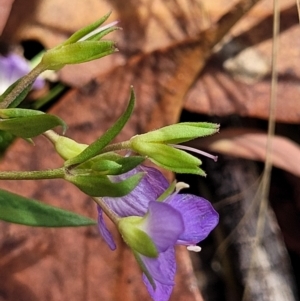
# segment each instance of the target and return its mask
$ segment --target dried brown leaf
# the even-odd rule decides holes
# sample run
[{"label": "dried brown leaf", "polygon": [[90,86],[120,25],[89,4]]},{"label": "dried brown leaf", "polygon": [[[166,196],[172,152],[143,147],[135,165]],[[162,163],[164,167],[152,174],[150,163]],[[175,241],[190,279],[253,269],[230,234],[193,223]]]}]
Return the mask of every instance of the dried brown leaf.
[{"label": "dried brown leaf", "polygon": [[[269,119],[270,83],[271,69],[270,64],[272,40],[272,14],[269,7],[269,13],[265,12],[258,18],[259,22],[251,26],[228,42],[208,64],[196,81],[186,97],[185,108],[190,111],[212,115],[224,116],[231,114]],[[279,76],[277,96],[278,101],[277,108],[276,120],[281,122],[298,123],[300,119],[300,104],[298,100],[300,96],[299,84],[300,80],[300,73],[296,63],[300,60],[297,42],[300,31],[296,6],[292,3],[281,11],[281,33],[279,39],[278,68]]]},{"label": "dried brown leaf", "polygon": [[[214,136],[196,140],[190,144],[196,148],[206,147],[213,151],[232,156],[265,162],[266,156],[266,152],[267,134],[265,133],[250,129],[239,129],[234,128],[222,130],[220,134]],[[274,166],[285,170],[297,176],[300,176],[300,166],[296,163],[300,161],[300,146],[291,140],[281,136],[274,136],[272,139],[272,162]]]},{"label": "dried brown leaf", "polygon": [[[50,113],[57,114],[65,120],[70,127],[68,134],[81,142],[89,143],[104,132],[122,112],[128,97],[130,84],[134,84],[137,96],[137,107],[133,117],[119,138],[124,140],[138,133],[174,122],[178,119],[184,97],[197,74],[203,67],[213,47],[246,11],[253,5],[256,1],[245,1],[240,4],[239,9],[233,10],[235,14],[228,13],[215,27],[202,33],[197,39],[191,39],[148,54],[141,54],[129,60],[125,66],[117,66],[105,75],[101,75],[80,90],[72,90]],[[149,296],[141,283],[140,272],[132,255],[117,234],[113,231],[118,244],[117,252],[111,252],[99,237],[97,229],[90,227],[83,229],[26,229],[25,233],[36,243],[47,240],[54,244],[51,254],[20,272],[15,279],[29,287],[28,299],[42,300],[47,296],[48,301],[65,299],[80,300],[149,300]],[[95,205],[77,189],[69,184],[59,180],[21,183],[12,181],[1,182],[2,188],[36,198],[64,208],[95,217]],[[54,167],[60,163],[49,145],[41,138],[37,138],[35,148],[21,141],[17,142],[5,156],[1,169],[41,169]],[[196,286],[188,255],[184,249],[180,248],[179,253],[178,275],[176,279],[177,285],[174,291],[173,300],[202,300]],[[19,241],[19,226],[1,223],[1,228],[5,228]],[[4,286],[8,301],[15,299],[8,286]],[[12,286],[17,284],[11,281]]]},{"label": "dried brown leaf", "polygon": [[4,27],[9,16],[14,0],[0,0],[0,34],[1,36]]}]

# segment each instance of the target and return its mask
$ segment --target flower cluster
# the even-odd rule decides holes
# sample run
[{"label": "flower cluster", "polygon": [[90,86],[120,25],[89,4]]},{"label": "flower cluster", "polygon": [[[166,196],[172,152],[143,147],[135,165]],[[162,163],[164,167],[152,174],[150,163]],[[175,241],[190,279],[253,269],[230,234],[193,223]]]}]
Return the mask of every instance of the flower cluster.
[{"label": "flower cluster", "polygon": [[[218,223],[218,214],[207,200],[190,194],[181,194],[180,190],[184,185],[170,184],[158,169],[140,165],[147,159],[158,166],[177,173],[187,173],[205,176],[205,172],[201,168],[202,161],[188,152],[193,151],[216,160],[214,156],[180,144],[197,138],[218,133],[219,125],[205,122],[188,122],[171,125],[143,134],[132,137],[127,141],[112,143],[128,121],[134,109],[135,96],[132,88],[127,108],[123,114],[104,134],[89,145],[79,143],[71,139],[57,134],[53,129],[58,126],[62,127],[64,134],[68,126],[59,117],[36,110],[18,107],[32,88],[39,88],[43,83],[37,77],[46,70],[58,70],[66,65],[86,62],[117,52],[114,42],[101,39],[108,34],[117,29],[116,22],[100,27],[108,18],[109,13],[99,20],[76,32],[66,41],[44,53],[39,64],[27,75],[28,65],[17,56],[11,55],[6,58],[0,57],[0,94],[0,129],[13,135],[30,141],[34,137],[42,134],[52,142],[57,153],[65,160],[63,165],[57,169],[20,172],[10,171],[0,173],[0,179],[36,180],[60,178],[74,184],[82,191],[93,198],[98,205],[98,227],[101,235],[112,250],[117,249],[114,240],[104,221],[103,212],[113,221],[125,242],[132,250],[135,257],[143,272],[143,280],[154,301],[167,301],[173,289],[176,269],[175,252],[175,245],[184,245],[190,250],[198,251],[200,247],[196,245],[208,236]],[[71,226],[83,226],[97,224],[92,219],[7,192],[0,190],[1,204],[4,210],[0,210],[0,220],[32,226],[64,227]]]},{"label": "flower cluster", "polygon": [[[56,151],[65,159],[65,168],[66,172],[64,178],[92,197],[98,205],[98,224],[100,233],[110,248],[115,251],[116,246],[112,236],[105,224],[103,216],[103,212],[114,222],[124,240],[131,249],[143,272],[143,280],[150,294],[155,301],[168,301],[173,288],[176,269],[174,245],[186,245],[188,249],[199,250],[197,243],[203,240],[214,229],[218,222],[218,214],[207,200],[190,194],[179,194],[179,185],[170,185],[166,179],[159,170],[141,165],[144,160],[148,159],[160,166],[176,172],[206,175],[200,167],[202,161],[185,151],[195,151],[215,159],[217,158],[203,152],[180,145],[174,144],[188,141],[201,136],[210,135],[217,132],[219,128],[217,124],[201,123],[181,123],[165,127],[145,134],[134,136],[129,141],[107,145],[118,134],[127,121],[133,109],[134,99],[133,91],[128,106],[125,112],[109,130],[97,140],[89,146],[77,143],[70,139],[52,134],[48,136],[55,146]],[[130,155],[124,157],[116,153],[120,150],[130,150]]]},{"label": "flower cluster", "polygon": [[[129,172],[118,177],[123,180],[135,173],[144,172],[145,175],[138,185],[128,194],[120,198],[115,198],[107,197],[103,198],[106,205],[117,215],[121,218],[118,223],[119,230],[124,240],[131,248],[144,273],[143,280],[152,298],[156,301],[164,301],[168,300],[174,285],[174,279],[176,268],[174,246],[177,244],[189,246],[194,246],[199,242],[206,238],[210,232],[214,229],[218,222],[218,214],[209,202],[203,198],[189,194],[180,194],[176,191],[170,194],[161,201],[159,197],[170,187],[168,182],[161,172],[153,168],[139,165],[140,166]],[[98,223],[100,232],[111,249],[114,250],[116,246],[112,237],[105,224],[102,213],[102,209],[98,205]]]}]

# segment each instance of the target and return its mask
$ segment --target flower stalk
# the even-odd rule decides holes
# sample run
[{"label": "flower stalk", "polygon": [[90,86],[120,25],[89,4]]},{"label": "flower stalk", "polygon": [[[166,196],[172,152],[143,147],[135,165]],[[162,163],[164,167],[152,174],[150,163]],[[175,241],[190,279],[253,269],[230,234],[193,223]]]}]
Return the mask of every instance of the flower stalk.
[{"label": "flower stalk", "polygon": [[105,202],[101,197],[93,197],[93,199],[97,204],[109,218],[116,226],[119,223],[120,219],[120,218]]},{"label": "flower stalk", "polygon": [[27,76],[22,77],[11,92],[6,96],[2,102],[0,102],[0,109],[8,108],[11,103],[27,88],[34,82],[39,75],[47,69],[44,64],[38,64],[35,68],[30,71]]}]

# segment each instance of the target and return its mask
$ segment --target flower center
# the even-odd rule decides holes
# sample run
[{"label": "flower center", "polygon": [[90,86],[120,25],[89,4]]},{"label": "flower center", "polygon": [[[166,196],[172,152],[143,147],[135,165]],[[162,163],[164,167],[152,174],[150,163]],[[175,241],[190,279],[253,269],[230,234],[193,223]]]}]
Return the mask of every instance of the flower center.
[{"label": "flower center", "polygon": [[190,245],[186,247],[188,248],[187,249],[188,251],[199,252],[201,251],[201,247],[199,246],[194,245]]}]

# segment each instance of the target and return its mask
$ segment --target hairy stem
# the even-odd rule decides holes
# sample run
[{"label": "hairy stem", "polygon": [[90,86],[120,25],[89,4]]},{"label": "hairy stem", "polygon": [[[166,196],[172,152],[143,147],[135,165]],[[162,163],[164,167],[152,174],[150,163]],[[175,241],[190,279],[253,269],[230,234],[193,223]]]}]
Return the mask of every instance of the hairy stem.
[{"label": "hairy stem", "polygon": [[100,206],[103,211],[116,226],[121,218],[113,211],[111,209],[104,201],[101,197],[93,197],[93,200]]},{"label": "hairy stem", "polygon": [[27,88],[30,84],[34,82],[34,81],[42,72],[46,70],[44,65],[40,64],[33,69],[27,74],[29,75],[24,76],[15,87],[5,98],[0,104],[0,109],[6,108],[17,98],[19,94]]},{"label": "hairy stem", "polygon": [[63,168],[45,170],[39,171],[1,171],[0,174],[0,180],[36,180],[47,179],[64,178],[65,172],[64,168],[62,167]]}]

